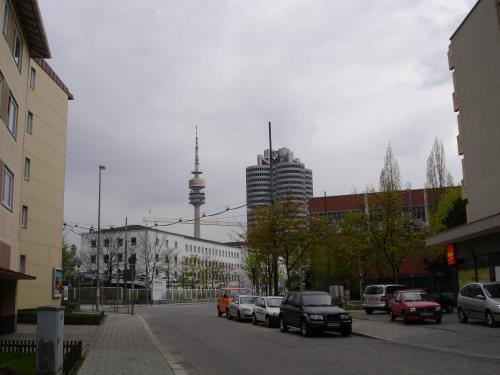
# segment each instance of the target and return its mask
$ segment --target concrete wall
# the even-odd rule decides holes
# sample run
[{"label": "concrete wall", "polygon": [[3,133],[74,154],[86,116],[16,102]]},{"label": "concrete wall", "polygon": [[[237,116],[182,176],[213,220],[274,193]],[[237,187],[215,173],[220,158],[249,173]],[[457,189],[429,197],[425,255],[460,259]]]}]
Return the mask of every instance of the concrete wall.
[{"label": "concrete wall", "polygon": [[25,135],[23,159],[29,157],[31,166],[30,178],[22,180],[21,202],[28,207],[28,227],[20,229],[20,254],[26,256],[26,273],[37,277],[36,282],[30,281],[20,281],[18,307],[22,308],[59,303],[59,299],[52,300],[52,281],[53,269],[61,267],[62,228],[64,205],[64,189],[68,102],[68,96],[44,71],[36,62],[31,61],[31,65],[36,71],[36,84],[34,89],[28,88],[27,108],[33,115],[33,132]]},{"label": "concrete wall", "polygon": [[468,199],[467,214],[469,222],[500,212],[500,167],[500,76],[499,72],[500,56],[500,39],[499,6],[497,0],[481,0],[453,36],[451,42],[452,66],[454,66],[453,78],[459,119],[459,137],[461,152],[463,149],[464,189]]}]

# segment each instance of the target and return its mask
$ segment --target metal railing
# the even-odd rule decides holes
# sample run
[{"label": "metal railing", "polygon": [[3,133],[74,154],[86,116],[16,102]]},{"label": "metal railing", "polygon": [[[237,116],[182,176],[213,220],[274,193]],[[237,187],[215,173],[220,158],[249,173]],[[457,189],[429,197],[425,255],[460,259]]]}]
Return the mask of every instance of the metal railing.
[{"label": "metal railing", "polygon": [[[100,287],[100,304],[113,306],[116,305],[128,305],[132,304],[139,305],[175,303],[214,301],[220,293],[220,289],[167,289],[155,294],[152,289],[126,289],[122,287]],[[95,305],[97,301],[97,291],[96,287],[74,287],[69,289],[67,303],[79,305]]]}]

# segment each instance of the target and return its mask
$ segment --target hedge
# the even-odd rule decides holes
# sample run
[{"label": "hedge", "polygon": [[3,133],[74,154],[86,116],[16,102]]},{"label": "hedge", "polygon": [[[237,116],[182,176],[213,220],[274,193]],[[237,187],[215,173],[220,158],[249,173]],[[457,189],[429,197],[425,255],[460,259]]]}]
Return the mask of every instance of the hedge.
[{"label": "hedge", "polygon": [[[64,321],[65,325],[99,325],[103,320],[105,316],[103,310],[99,313],[73,312],[64,312]],[[18,324],[37,324],[37,309],[27,309],[25,310],[18,310],[17,319]]]}]

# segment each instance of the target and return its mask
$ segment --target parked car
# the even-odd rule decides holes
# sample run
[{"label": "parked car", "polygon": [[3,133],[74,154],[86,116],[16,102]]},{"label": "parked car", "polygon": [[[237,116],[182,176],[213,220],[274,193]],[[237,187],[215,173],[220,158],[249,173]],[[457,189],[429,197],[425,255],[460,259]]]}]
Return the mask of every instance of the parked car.
[{"label": "parked car", "polygon": [[266,296],[257,298],[253,311],[252,319],[252,323],[256,324],[259,322],[265,322],[266,327],[270,328],[278,323],[280,308],[283,297],[279,296]]},{"label": "parked car", "polygon": [[490,282],[492,283],[473,283],[465,285],[460,291],[457,300],[457,310],[458,318],[461,323],[467,323],[468,319],[474,319],[483,320],[488,326],[493,327],[500,321],[500,283]]},{"label": "parked car", "polygon": [[349,336],[352,331],[352,319],[348,312],[341,308],[332,305],[330,294],[323,292],[318,292],[308,291],[306,292],[290,292],[286,294],[280,306],[279,325],[281,332],[287,332],[289,326],[299,328],[303,336],[309,336],[320,331],[338,331],[343,336]]},{"label": "parked car", "polygon": [[362,305],[364,309],[367,314],[371,314],[373,311],[378,310],[389,311],[389,302],[393,299],[395,291],[408,289],[408,287],[403,285],[395,284],[381,284],[379,285],[370,285],[365,288],[363,293],[362,300]]},{"label": "parked car", "polygon": [[249,295],[240,295],[235,297],[228,307],[226,315],[229,320],[235,318],[239,321],[252,319],[253,309],[255,305],[254,304],[256,300],[257,296]]},{"label": "parked car", "polygon": [[435,301],[440,304],[444,312],[451,313],[452,313],[456,305],[456,300],[453,295],[453,293],[451,293],[439,292],[432,289],[424,289],[429,295],[431,299]]},{"label": "parked car", "polygon": [[250,290],[245,288],[232,288],[228,287],[221,290],[221,293],[217,299],[217,313],[220,318],[223,314],[227,314],[228,306],[232,302],[233,298],[238,296],[242,294],[246,294],[250,293]]},{"label": "parked car", "polygon": [[416,289],[412,290],[401,290],[396,292],[394,298],[390,304],[390,313],[391,321],[394,321],[398,317],[403,318],[405,324],[407,324],[411,321],[422,321],[428,319],[434,320],[436,323],[440,324],[442,319],[442,309],[439,303],[432,301],[432,298],[423,290]]}]

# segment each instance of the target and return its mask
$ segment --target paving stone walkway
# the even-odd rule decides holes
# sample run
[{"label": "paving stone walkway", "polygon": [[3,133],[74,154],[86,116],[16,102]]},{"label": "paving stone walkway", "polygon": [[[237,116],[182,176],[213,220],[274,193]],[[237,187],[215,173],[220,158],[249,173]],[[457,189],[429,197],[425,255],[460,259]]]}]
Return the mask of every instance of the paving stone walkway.
[{"label": "paving stone walkway", "polygon": [[104,323],[98,330],[94,340],[90,344],[90,350],[83,364],[78,373],[80,375],[129,375],[174,374],[153,342],[150,336],[137,316],[124,314],[108,314]]}]

